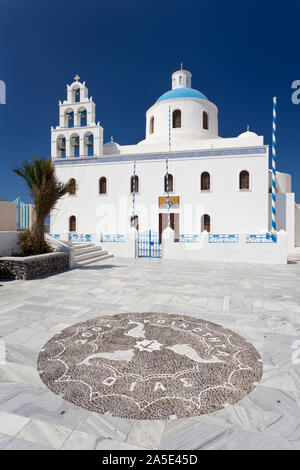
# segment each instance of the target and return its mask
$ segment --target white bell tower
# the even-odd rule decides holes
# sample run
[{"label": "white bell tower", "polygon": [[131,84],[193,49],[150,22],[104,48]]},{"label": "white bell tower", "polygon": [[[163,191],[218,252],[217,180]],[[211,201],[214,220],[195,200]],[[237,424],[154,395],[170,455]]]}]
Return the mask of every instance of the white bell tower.
[{"label": "white bell tower", "polygon": [[88,90],[84,82],[80,83],[80,77],[76,75],[72,84],[67,86],[67,99],[62,102],[59,100],[59,124],[56,128],[51,127],[51,154],[52,158],[74,158],[97,157],[103,154],[103,129],[100,124],[95,122],[95,104],[92,99],[88,97]]}]

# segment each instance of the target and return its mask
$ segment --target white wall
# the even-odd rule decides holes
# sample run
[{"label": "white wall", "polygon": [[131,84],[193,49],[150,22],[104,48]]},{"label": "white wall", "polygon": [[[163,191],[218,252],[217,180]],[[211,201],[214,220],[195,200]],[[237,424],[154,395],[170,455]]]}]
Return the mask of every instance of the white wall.
[{"label": "white wall", "polygon": [[[180,233],[196,233],[200,231],[201,215],[207,212],[211,217],[211,231],[217,233],[238,233],[242,231],[249,233],[262,233],[268,231],[268,153],[259,155],[233,156],[218,156],[195,158],[187,157],[169,160],[169,172],[174,176],[174,191],[172,195],[180,197],[180,208],[173,211],[180,213]],[[71,214],[77,217],[77,233],[126,233],[130,225],[130,217],[132,213],[132,196],[130,192],[130,178],[133,173],[133,161],[124,162],[83,164],[57,166],[56,172],[59,179],[66,182],[69,178],[76,178],[78,188],[76,196],[65,196],[59,203],[51,215],[51,233],[60,233],[68,231],[68,221]],[[140,231],[151,229],[157,231],[159,213],[168,211],[158,207],[158,196],[164,196],[164,178],[166,171],[165,158],[156,160],[136,161],[136,173],[139,177],[139,192],[135,199],[135,213],[139,215]],[[239,191],[239,172],[247,169],[250,174],[250,191]],[[200,176],[203,171],[208,171],[211,175],[211,191],[200,191]],[[98,181],[101,176],[107,177],[107,195],[98,195]]]},{"label": "white wall", "polygon": [[11,256],[12,254],[16,254],[21,252],[21,248],[18,244],[20,232],[16,231],[0,231],[0,255],[1,257],[6,256]]},{"label": "white wall", "polygon": [[299,206],[295,206],[295,246],[300,246],[300,208]]},{"label": "white wall", "polygon": [[[276,193],[276,230],[285,230],[287,234],[288,248],[291,252],[295,245],[295,197],[294,193]],[[271,194],[269,194],[269,230],[271,230],[271,205],[272,203]]]},{"label": "white wall", "polygon": [[169,238],[163,240],[163,257],[167,259],[197,260],[202,261],[234,262],[249,263],[282,264],[287,264],[287,237],[285,231],[278,232],[278,239],[277,243],[246,243],[246,234],[240,235],[240,243],[208,243],[208,234],[202,238],[202,241],[198,243],[177,243]]}]

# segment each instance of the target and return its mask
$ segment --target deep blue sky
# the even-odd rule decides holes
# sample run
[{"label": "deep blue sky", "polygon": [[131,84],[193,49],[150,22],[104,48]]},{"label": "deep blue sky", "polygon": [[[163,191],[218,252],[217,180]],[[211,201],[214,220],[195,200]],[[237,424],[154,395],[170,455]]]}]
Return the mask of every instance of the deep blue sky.
[{"label": "deep blue sky", "polygon": [[219,134],[224,137],[233,137],[245,130],[248,123],[253,131],[265,135],[265,143],[271,144],[272,108],[272,96],[278,96],[278,170],[292,173],[293,188],[300,203],[300,106],[291,103],[291,83],[300,78],[299,43],[300,0],[287,0],[280,2],[257,0],[246,1],[232,0],[210,2],[198,0],[83,0],[0,0],[0,80],[5,80],[7,87],[7,105],[0,105],[0,199],[13,200],[18,196],[29,202],[22,179],[12,173],[12,168],[35,155],[50,156],[50,125],[58,125],[58,99],[65,99],[67,83],[71,84],[76,73],[85,81],[96,103],[96,117],[104,128],[104,140],[108,141],[111,135],[121,144],[133,144],[144,138],[145,126],[145,111],[160,95],[171,87],[171,73],[179,68],[181,60],[193,76],[193,87],[202,92],[219,107]]}]

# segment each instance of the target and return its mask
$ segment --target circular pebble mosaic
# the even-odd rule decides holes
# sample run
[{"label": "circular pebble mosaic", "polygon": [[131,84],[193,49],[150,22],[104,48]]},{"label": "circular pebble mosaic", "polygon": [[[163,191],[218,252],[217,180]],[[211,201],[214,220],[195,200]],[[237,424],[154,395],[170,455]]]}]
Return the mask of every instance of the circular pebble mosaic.
[{"label": "circular pebble mosaic", "polygon": [[96,318],[68,327],[49,341],[40,352],[38,360],[38,369],[42,380],[54,393],[59,394],[69,401],[88,410],[112,416],[135,419],[162,419],[190,417],[212,412],[239,401],[254,389],[262,374],[262,361],[256,349],[242,337],[234,332],[214,323],[186,316],[151,313],[130,313]]}]

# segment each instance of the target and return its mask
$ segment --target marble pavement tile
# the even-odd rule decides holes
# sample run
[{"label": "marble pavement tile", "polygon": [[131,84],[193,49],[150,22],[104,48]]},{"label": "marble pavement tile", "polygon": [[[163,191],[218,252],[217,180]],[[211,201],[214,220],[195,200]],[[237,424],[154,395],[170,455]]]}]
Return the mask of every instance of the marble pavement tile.
[{"label": "marble pavement tile", "polygon": [[60,450],[91,450],[96,449],[98,443],[100,443],[103,438],[98,436],[86,433],[81,431],[75,430],[70,435],[61,447]]},{"label": "marble pavement tile", "polygon": [[227,434],[227,449],[230,450],[294,450],[295,448],[290,442],[283,440],[274,440],[267,437],[263,435],[240,430],[232,429],[228,429]]},{"label": "marble pavement tile", "polygon": [[108,416],[104,416],[97,413],[90,413],[86,420],[79,424],[78,429],[90,434],[99,435],[120,441],[125,441],[126,438],[132,425],[133,421],[125,419]]},{"label": "marble pavement tile", "polygon": [[263,418],[263,414],[261,410],[255,406],[246,398],[244,400],[233,406],[228,406],[226,409],[226,425],[235,428],[243,429],[243,430],[261,433],[264,433],[265,429]]},{"label": "marble pavement tile", "polygon": [[4,383],[0,383],[0,410],[6,411],[31,418],[45,420],[56,425],[74,428],[79,427],[81,423],[85,421],[91,413],[87,410],[76,406],[68,402],[59,396],[45,389],[27,386],[20,384]]},{"label": "marble pavement tile", "polygon": [[28,424],[30,420],[28,418],[14,414],[1,411],[0,412],[0,433],[6,434],[10,436],[14,436],[15,435],[23,428]]},{"label": "marble pavement tile", "polygon": [[297,391],[295,384],[288,372],[289,371],[278,367],[264,364],[262,377],[260,383],[263,386],[275,388],[283,390],[292,391]]},{"label": "marble pavement tile", "polygon": [[289,373],[295,385],[297,392],[300,392],[300,363],[299,365],[295,365],[289,368]]},{"label": "marble pavement tile", "polygon": [[96,450],[148,450],[143,447],[131,444],[124,442],[117,441],[112,439],[103,439],[99,440],[96,446]]},{"label": "marble pavement tile", "polygon": [[145,420],[141,420],[139,421],[135,421],[130,430],[126,440],[127,443],[135,444],[144,447],[148,449],[158,449],[163,433],[166,424],[165,421]]},{"label": "marble pavement tile", "polygon": [[57,449],[60,448],[69,435],[71,434],[72,430],[61,426],[57,426],[43,421],[35,420],[31,420],[17,435],[16,437],[36,444],[40,444],[46,446]]},{"label": "marble pavement tile", "polygon": [[284,439],[290,441],[300,441],[300,419],[285,415],[281,415],[276,413],[264,412],[264,420],[266,428],[266,435],[272,438],[279,439]]},{"label": "marble pavement tile", "polygon": [[27,366],[36,367],[37,356],[37,352],[29,348],[19,345],[14,345],[10,343],[6,343],[6,361],[9,362]]},{"label": "marble pavement tile", "polygon": [[19,439],[12,439],[5,448],[4,450],[52,450],[51,448],[42,446],[34,443]]},{"label": "marble pavement tile", "polygon": [[11,362],[7,362],[4,364],[0,364],[0,374],[1,378],[12,382],[23,383],[37,387],[45,387],[41,380],[37,371],[35,367],[17,364]]},{"label": "marble pavement tile", "polygon": [[190,418],[189,420],[173,420],[167,421],[160,447],[160,449],[167,450],[192,450],[209,448],[212,449],[225,449],[226,443],[226,427],[216,425],[212,423],[206,423],[194,418]]},{"label": "marble pavement tile", "polygon": [[288,415],[296,417],[300,420],[300,410],[299,403],[297,400],[297,395],[296,393],[258,385],[255,390],[248,395],[248,399],[258,406],[264,411],[269,411],[274,412],[279,414]]},{"label": "marble pavement tile", "polygon": [[12,437],[4,434],[0,434],[0,450],[3,450],[8,444],[12,439]]}]

